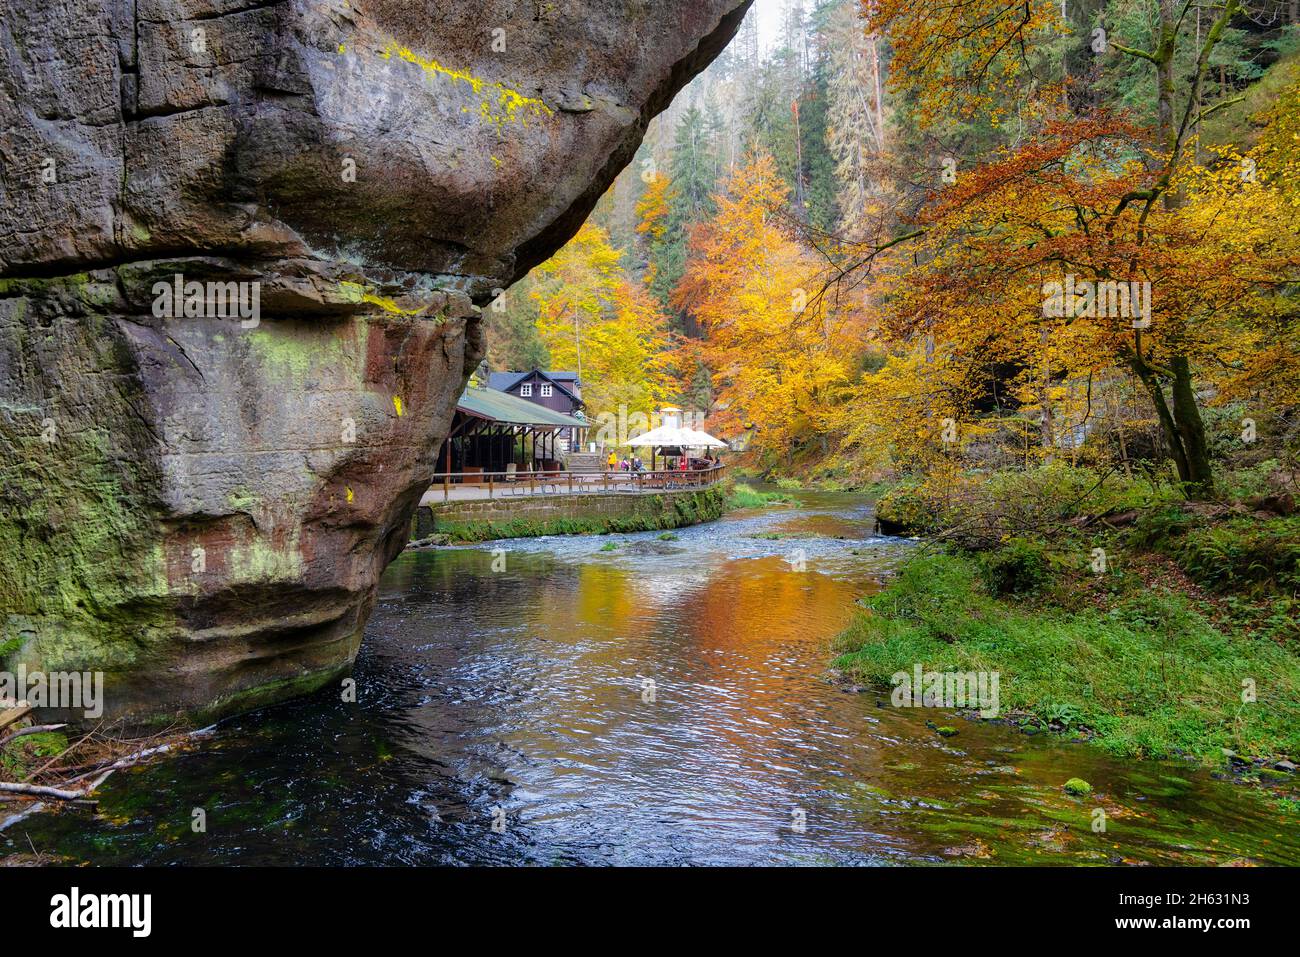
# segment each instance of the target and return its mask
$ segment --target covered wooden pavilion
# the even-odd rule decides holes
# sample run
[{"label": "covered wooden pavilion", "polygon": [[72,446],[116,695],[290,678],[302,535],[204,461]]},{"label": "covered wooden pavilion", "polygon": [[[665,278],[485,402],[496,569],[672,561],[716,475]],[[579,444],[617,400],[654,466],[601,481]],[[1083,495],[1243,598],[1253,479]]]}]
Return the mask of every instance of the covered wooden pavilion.
[{"label": "covered wooden pavilion", "polygon": [[471,387],[466,389],[459,400],[449,435],[439,451],[438,466],[441,473],[504,472],[511,471],[554,471],[562,468],[556,445],[557,433],[573,428],[575,437],[583,435],[588,427],[587,421],[554,411],[541,405],[498,390]]}]

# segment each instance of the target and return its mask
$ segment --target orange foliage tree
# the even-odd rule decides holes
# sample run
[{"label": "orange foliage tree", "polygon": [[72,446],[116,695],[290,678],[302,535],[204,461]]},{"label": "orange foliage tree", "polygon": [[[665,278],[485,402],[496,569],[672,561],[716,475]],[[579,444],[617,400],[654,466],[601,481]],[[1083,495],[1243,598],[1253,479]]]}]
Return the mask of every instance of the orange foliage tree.
[{"label": "orange foliage tree", "polygon": [[753,429],[765,452],[790,459],[804,441],[825,429],[827,411],[850,380],[860,339],[855,327],[860,317],[851,309],[834,309],[813,293],[821,267],[795,239],[777,214],[786,206],[787,190],[769,156],[759,155],[734,173],[724,193],[716,198],[717,214],[695,232],[685,275],[676,290],[677,306],[689,310],[704,327],[705,337],[694,349],[711,372],[718,398],[711,424],[723,431]]},{"label": "orange foliage tree", "polygon": [[[1148,394],[1185,490],[1193,497],[1209,496],[1215,488],[1194,375],[1211,376],[1210,369],[1244,369],[1247,337],[1295,310],[1288,283],[1295,281],[1296,224],[1277,150],[1261,147],[1248,166],[1222,162],[1211,169],[1192,167],[1192,133],[1198,121],[1218,107],[1202,104],[1203,83],[1215,47],[1243,3],[1225,0],[1197,44],[1191,82],[1176,85],[1173,73],[1178,44],[1190,42],[1184,25],[1188,4],[1157,0],[1152,49],[1142,49],[1102,36],[1094,52],[1149,62],[1155,73],[1155,128],[1148,131],[1106,114],[1070,115],[1055,92],[1039,97],[1043,123],[1032,143],[991,157],[930,198],[907,235],[913,267],[897,271],[889,317],[895,335],[929,334],[960,349],[978,343],[997,342],[1005,359],[1026,365],[1025,387],[1037,376],[1045,419],[1050,414],[1052,381],[1117,365],[1132,371]],[[1005,0],[868,0],[869,29],[887,31],[895,44],[895,78],[915,89],[925,119],[941,111],[996,111],[997,89],[1015,86],[1034,63],[1034,53],[1062,29],[1052,4]],[[1245,177],[1246,168],[1273,174]]]}]

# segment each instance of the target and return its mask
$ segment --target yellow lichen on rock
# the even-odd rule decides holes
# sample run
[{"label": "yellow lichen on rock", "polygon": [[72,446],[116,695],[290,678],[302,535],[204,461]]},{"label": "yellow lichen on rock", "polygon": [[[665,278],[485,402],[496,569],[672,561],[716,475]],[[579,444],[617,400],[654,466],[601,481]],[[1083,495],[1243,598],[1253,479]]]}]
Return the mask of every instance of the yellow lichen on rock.
[{"label": "yellow lichen on rock", "polygon": [[375,305],[390,314],[406,316],[414,316],[422,314],[424,310],[419,308],[405,309],[399,306],[393,299],[377,295],[366,287],[358,283],[344,281],[339,283],[340,290],[346,301],[357,303],[365,303]]},{"label": "yellow lichen on rock", "polygon": [[[487,95],[480,102],[480,115],[501,130],[508,123],[520,122],[527,126],[529,118],[539,118],[553,115],[553,111],[539,98],[525,96],[497,81],[488,81],[467,71],[446,66],[435,59],[422,56],[394,41],[390,41],[377,53],[382,59],[391,60],[394,56],[401,60],[418,66],[427,73],[449,79],[454,83],[465,84],[475,95]],[[341,54],[346,52],[345,44],[340,43],[338,49]]]}]

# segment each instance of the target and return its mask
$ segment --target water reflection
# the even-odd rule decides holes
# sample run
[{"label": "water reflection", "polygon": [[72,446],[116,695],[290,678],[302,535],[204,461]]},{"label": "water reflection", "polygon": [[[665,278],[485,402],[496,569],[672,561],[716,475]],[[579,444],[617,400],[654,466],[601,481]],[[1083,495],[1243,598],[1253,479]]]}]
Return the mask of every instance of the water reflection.
[{"label": "water reflection", "polygon": [[[850,693],[827,678],[828,640],[907,545],[871,537],[869,511],[850,498],[827,496],[804,508],[739,514],[662,539],[652,534],[520,541],[405,555],[389,570],[357,665],[358,702],[345,704],[334,691],[230,722],[202,747],[110,781],[98,819],[75,812],[37,817],[0,836],[0,851],[23,850],[26,839],[71,861],[299,863],[1020,863],[1300,861],[1293,823],[1255,792],[1172,766],[1114,762],[1095,750],[928,712],[884,708],[877,695]],[[1059,785],[1073,775],[1093,782],[1095,798],[1071,799]],[[1096,835],[1089,826],[1096,805],[1107,810],[1109,831]],[[941,739],[924,722],[957,723],[960,735]],[[189,829],[194,807],[208,811],[207,834]],[[507,814],[504,834],[491,830],[497,806]]]}]

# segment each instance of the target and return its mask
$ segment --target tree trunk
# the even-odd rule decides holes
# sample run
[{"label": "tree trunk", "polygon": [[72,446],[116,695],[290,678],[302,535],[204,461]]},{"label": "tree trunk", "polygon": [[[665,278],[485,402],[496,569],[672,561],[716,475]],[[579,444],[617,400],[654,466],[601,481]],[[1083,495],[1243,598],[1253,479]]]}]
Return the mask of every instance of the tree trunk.
[{"label": "tree trunk", "polygon": [[1053,461],[1052,450],[1055,444],[1051,400],[1051,378],[1050,365],[1047,355],[1047,347],[1049,336],[1048,329],[1044,325],[1040,330],[1040,342],[1043,348],[1043,366],[1040,384],[1040,403],[1042,412],[1040,420],[1040,441],[1043,448],[1047,450],[1046,461]]},{"label": "tree trunk", "polygon": [[1165,395],[1163,384],[1154,370],[1139,356],[1132,359],[1131,366],[1148,391],[1186,496],[1193,500],[1206,500],[1214,494],[1214,487],[1203,423],[1196,403],[1188,361],[1185,357],[1176,357],[1170,362],[1173,375],[1172,408]]},{"label": "tree trunk", "polygon": [[[1169,444],[1185,494],[1191,499],[1204,499],[1213,495],[1214,487],[1203,423],[1196,402],[1188,357],[1174,354],[1169,360],[1169,371],[1172,382],[1172,409],[1166,399],[1160,377],[1142,356],[1140,331],[1137,335],[1132,365],[1150,394],[1166,439]],[[1182,190],[1170,187],[1181,154],[1183,131],[1175,120],[1175,59],[1178,24],[1175,0],[1159,0],[1157,11],[1159,20],[1158,41],[1154,54],[1157,77],[1157,122],[1160,138],[1169,152],[1161,178],[1163,207],[1167,210],[1177,209],[1183,202]],[[1210,54],[1239,4],[1229,0],[1200,49],[1196,73],[1190,93],[1192,110],[1199,103],[1202,79],[1208,67]]]},{"label": "tree trunk", "polygon": [[1171,361],[1172,370],[1174,374],[1172,386],[1173,418],[1184,452],[1187,463],[1186,474],[1180,473],[1189,497],[1197,500],[1211,497],[1214,492],[1214,483],[1204,426],[1195,397],[1189,361],[1185,356],[1174,356]]}]

